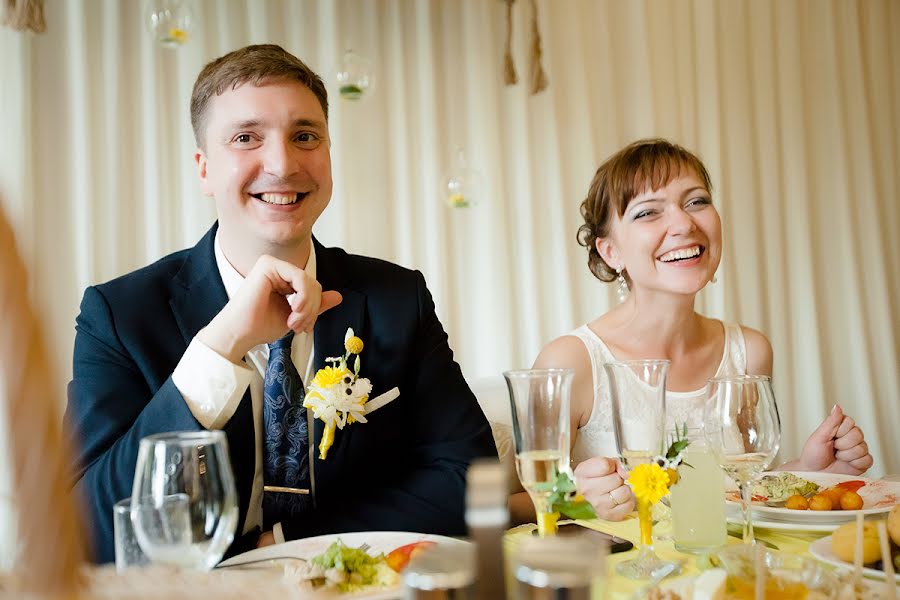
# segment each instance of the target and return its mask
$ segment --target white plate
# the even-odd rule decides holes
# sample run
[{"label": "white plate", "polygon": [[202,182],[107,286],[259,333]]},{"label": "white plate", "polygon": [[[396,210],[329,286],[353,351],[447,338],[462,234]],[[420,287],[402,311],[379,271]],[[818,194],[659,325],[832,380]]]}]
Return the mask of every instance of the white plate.
[{"label": "white plate", "polygon": [[[811,472],[793,472],[798,476],[817,484],[825,489],[846,481],[862,481],[866,484],[857,491],[864,501],[863,509],[846,511],[840,510],[825,511],[795,510],[765,506],[762,502],[756,501],[752,502],[752,510],[755,515],[770,522],[774,521],[797,524],[837,525],[854,520],[857,513],[865,515],[885,513],[889,512],[894,505],[900,502],[900,482],[894,482],[835,474]],[[736,490],[729,490],[726,494],[727,503],[735,505],[740,505]],[[763,473],[777,475],[777,473]]]},{"label": "white plate", "polygon": [[[770,520],[759,514],[752,514],[752,520],[754,529],[762,529],[779,531],[808,532],[828,533],[833,531],[840,527],[841,523],[826,523],[822,524],[816,523],[792,522]],[[726,512],[726,521],[731,524],[742,526],[743,520],[739,506],[734,506],[728,505]]]},{"label": "white plate", "polygon": [[[327,535],[291,541],[253,550],[233,557],[221,563],[220,566],[229,566],[242,564],[246,562],[281,557],[290,557],[308,559],[322,553],[338,538],[347,546],[358,547],[365,543],[369,544],[369,553],[374,555],[380,553],[386,554],[400,546],[422,541],[433,541],[440,545],[464,545],[470,542],[443,536],[419,533],[390,531],[388,532],[359,532]],[[308,597],[317,599],[336,598],[350,598],[362,600],[390,600],[402,598],[402,589],[399,585],[395,588],[356,592],[343,594],[332,588],[318,590],[309,593]],[[280,568],[284,565],[292,564],[292,560],[271,563]]]},{"label": "white plate", "polygon": [[[831,546],[831,536],[827,536],[816,541],[810,544],[809,551],[812,556],[823,562],[843,569],[852,570],[853,564],[842,560],[833,553]],[[862,573],[868,577],[885,580],[885,573],[880,570],[870,568],[863,566]],[[900,574],[895,574],[895,580],[900,584]]]}]

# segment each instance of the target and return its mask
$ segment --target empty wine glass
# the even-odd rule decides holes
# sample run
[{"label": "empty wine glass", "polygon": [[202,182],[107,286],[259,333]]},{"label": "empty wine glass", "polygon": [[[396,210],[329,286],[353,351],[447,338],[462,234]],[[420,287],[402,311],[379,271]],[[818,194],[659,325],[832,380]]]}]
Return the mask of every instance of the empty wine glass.
[{"label": "empty wine glass", "polygon": [[132,516],[138,541],[142,549],[153,562],[205,570],[209,570],[219,562],[233,539],[238,517],[236,493],[225,434],[219,431],[165,433],[146,437],[140,441],[132,498]]},{"label": "empty wine glass", "polygon": [[773,461],[780,447],[780,421],[770,378],[763,375],[741,375],[712,378],[707,383],[707,402],[704,408],[704,435],[721,468],[739,485],[743,520],[743,541],[752,545],[754,538],[750,509],[752,480],[759,476]]},{"label": "empty wine glass", "polygon": [[[664,454],[666,413],[665,408],[665,389],[669,360],[631,360],[604,364],[610,384],[614,431],[617,452],[624,467],[630,472],[640,465],[652,463],[655,457]],[[668,563],[657,556],[652,547],[652,504],[643,500],[636,494],[640,533],[637,557],[619,564],[616,569],[619,574],[632,579],[647,579],[664,567],[675,572],[679,569],[677,563]]]}]

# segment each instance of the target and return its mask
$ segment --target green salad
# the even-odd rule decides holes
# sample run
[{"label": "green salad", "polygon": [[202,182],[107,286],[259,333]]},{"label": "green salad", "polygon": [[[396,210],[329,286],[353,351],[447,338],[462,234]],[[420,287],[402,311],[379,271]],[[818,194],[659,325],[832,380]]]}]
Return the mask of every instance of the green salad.
[{"label": "green salad", "polygon": [[793,495],[809,496],[819,491],[820,487],[816,484],[788,472],[775,475],[766,475],[753,483],[752,492],[753,497],[762,497],[771,502],[783,502]]},{"label": "green salad", "polygon": [[310,559],[308,579],[324,580],[320,583],[336,585],[343,592],[351,592],[370,587],[392,587],[399,582],[399,575],[389,567],[383,554],[372,556],[363,549],[346,546],[339,538],[322,553]]}]

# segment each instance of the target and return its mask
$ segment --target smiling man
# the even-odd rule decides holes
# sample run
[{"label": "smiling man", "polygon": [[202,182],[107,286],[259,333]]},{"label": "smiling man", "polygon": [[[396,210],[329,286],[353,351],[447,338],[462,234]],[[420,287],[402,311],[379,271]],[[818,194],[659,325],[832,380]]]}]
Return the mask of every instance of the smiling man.
[{"label": "smiling man", "polygon": [[[270,541],[357,530],[403,530],[462,535],[465,472],[472,458],[496,455],[490,430],[453,357],[422,274],[389,263],[322,246],[312,235],[313,226],[329,202],[332,191],[327,96],[323,81],[298,59],[277,46],[260,44],[232,52],[207,65],[196,80],[191,101],[191,117],[198,148],[194,157],[203,193],[215,199],[218,220],[195,247],[172,254],[145,268],[86,290],[76,326],[73,376],[65,422],[78,443],[76,488],[86,498],[97,561],[113,561],[112,506],[131,494],[139,439],[154,433],[179,430],[221,429],[227,434],[240,505],[240,521],[231,553]],[[400,395],[361,421],[339,431],[325,460],[316,451],[325,426],[303,407],[304,389],[329,357],[344,355],[344,335],[349,327],[364,341],[362,374],[372,382],[371,398],[396,388]]]}]

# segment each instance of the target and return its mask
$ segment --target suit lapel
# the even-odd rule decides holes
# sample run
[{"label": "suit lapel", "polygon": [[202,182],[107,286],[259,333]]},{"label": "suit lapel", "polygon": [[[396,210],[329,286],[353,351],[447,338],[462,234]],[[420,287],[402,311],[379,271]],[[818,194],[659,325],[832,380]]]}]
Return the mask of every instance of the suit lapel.
[{"label": "suit lapel", "polygon": [[[207,325],[227,303],[228,297],[216,265],[214,243],[217,226],[215,224],[191,251],[182,268],[176,276],[170,306],[184,340],[185,348],[201,329]],[[241,506],[240,515],[237,531],[242,532],[249,504],[255,471],[255,426],[249,388],[234,414],[223,430],[228,438],[231,462]]]},{"label": "suit lapel", "polygon": [[192,250],[179,273],[175,277],[176,285],[170,303],[173,313],[186,345],[195,337],[198,332],[210,322],[227,303],[227,295],[216,265],[214,250],[214,240],[217,227],[215,224]]},{"label": "suit lapel", "polygon": [[[366,296],[354,288],[348,272],[343,250],[324,247],[314,240],[316,246],[317,278],[322,286],[323,291],[333,290],[341,293],[343,298],[341,304],[323,313],[317,320],[314,329],[314,371],[326,366],[325,358],[344,355],[344,338],[348,328],[352,328],[357,335],[362,335],[365,326]],[[336,468],[343,462],[354,427],[347,427],[336,432],[334,443],[328,453],[327,463],[318,459],[318,445],[322,438],[324,427],[322,421],[317,419],[312,425],[311,450],[311,471],[316,488],[315,475],[332,467]]]}]

